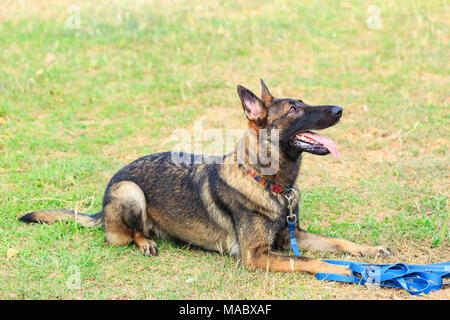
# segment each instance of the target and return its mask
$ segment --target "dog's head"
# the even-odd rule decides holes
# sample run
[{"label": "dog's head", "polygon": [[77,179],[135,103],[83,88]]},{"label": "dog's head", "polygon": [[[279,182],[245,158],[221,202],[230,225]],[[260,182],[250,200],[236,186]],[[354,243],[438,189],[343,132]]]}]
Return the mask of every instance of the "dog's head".
[{"label": "dog's head", "polygon": [[285,153],[291,158],[296,158],[303,152],[307,152],[318,155],[325,155],[329,153],[338,158],[337,148],[332,140],[311,131],[324,129],[334,125],[340,120],[343,110],[341,107],[328,105],[316,106],[311,106],[298,99],[283,98],[281,99],[273,97],[262,79],[261,78],[262,92],[262,96],[259,98],[249,90],[242,86],[238,85],[237,89],[246,116],[249,121],[249,127],[259,132],[260,129],[265,129],[269,132],[274,129],[279,130],[279,136],[280,150]]}]

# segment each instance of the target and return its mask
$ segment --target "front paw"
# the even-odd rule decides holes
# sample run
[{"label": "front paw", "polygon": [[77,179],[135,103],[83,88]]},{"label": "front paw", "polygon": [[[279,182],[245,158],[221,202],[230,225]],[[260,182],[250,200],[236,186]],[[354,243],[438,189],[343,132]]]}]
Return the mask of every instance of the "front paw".
[{"label": "front paw", "polygon": [[352,269],[351,271],[348,267],[337,265],[332,265],[326,269],[330,269],[325,273],[344,275],[345,276],[351,276],[352,274]]},{"label": "front paw", "polygon": [[322,273],[335,274],[347,276],[351,276],[352,272],[349,268],[341,265],[337,265],[324,262],[321,262],[319,266],[314,270],[313,274]]},{"label": "front paw", "polygon": [[385,246],[365,246],[360,249],[358,253],[362,256],[368,256],[373,257],[377,256],[386,257],[394,254],[393,250]]}]

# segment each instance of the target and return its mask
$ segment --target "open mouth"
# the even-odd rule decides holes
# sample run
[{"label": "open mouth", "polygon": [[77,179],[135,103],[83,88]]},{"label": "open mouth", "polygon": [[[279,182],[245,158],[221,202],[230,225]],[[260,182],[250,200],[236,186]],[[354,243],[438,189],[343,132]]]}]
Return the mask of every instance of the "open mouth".
[{"label": "open mouth", "polygon": [[290,141],[291,145],[295,146],[303,151],[318,155],[325,155],[331,153],[335,157],[339,157],[339,155],[336,144],[332,140],[313,132],[309,131],[302,131],[297,133],[292,137]]}]

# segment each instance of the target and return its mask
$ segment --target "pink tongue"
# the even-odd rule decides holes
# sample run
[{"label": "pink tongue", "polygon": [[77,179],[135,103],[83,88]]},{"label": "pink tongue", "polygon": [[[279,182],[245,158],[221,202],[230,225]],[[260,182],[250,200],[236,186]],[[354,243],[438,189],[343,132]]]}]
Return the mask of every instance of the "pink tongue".
[{"label": "pink tongue", "polygon": [[325,146],[332,155],[337,158],[339,157],[339,153],[338,152],[337,147],[333,141],[327,138],[316,133],[310,132],[303,132],[300,134],[315,141]]}]

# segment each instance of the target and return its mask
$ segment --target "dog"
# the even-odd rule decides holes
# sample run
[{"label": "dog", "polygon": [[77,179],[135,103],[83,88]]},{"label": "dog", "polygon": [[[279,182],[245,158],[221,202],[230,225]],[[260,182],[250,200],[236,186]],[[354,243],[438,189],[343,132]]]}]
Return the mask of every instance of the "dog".
[{"label": "dog", "polygon": [[[131,162],[115,174],[107,185],[103,200],[102,211],[92,215],[61,209],[37,211],[22,216],[19,220],[26,222],[51,223],[72,218],[85,227],[103,226],[107,242],[113,245],[124,246],[134,242],[144,256],[158,256],[157,237],[181,241],[205,249],[225,253],[238,258],[247,270],[259,269],[282,272],[334,273],[348,275],[352,272],[346,267],[330,264],[313,258],[294,256],[285,253],[290,247],[287,219],[289,205],[297,214],[299,197],[294,184],[298,177],[303,152],[319,155],[331,154],[338,157],[337,147],[333,141],[312,131],[324,129],[334,125],[340,120],[343,111],[341,107],[329,105],[311,106],[298,99],[274,98],[261,78],[262,93],[261,98],[239,84],[237,90],[248,124],[247,133],[238,142],[235,151],[219,157],[206,156],[187,153],[165,152],[148,155]],[[320,250],[370,256],[394,254],[387,246],[365,246],[341,239],[310,233],[300,228],[297,223],[296,236],[299,249]],[[257,156],[261,149],[267,149],[266,156]],[[267,158],[272,157],[272,163],[268,163]]]}]

